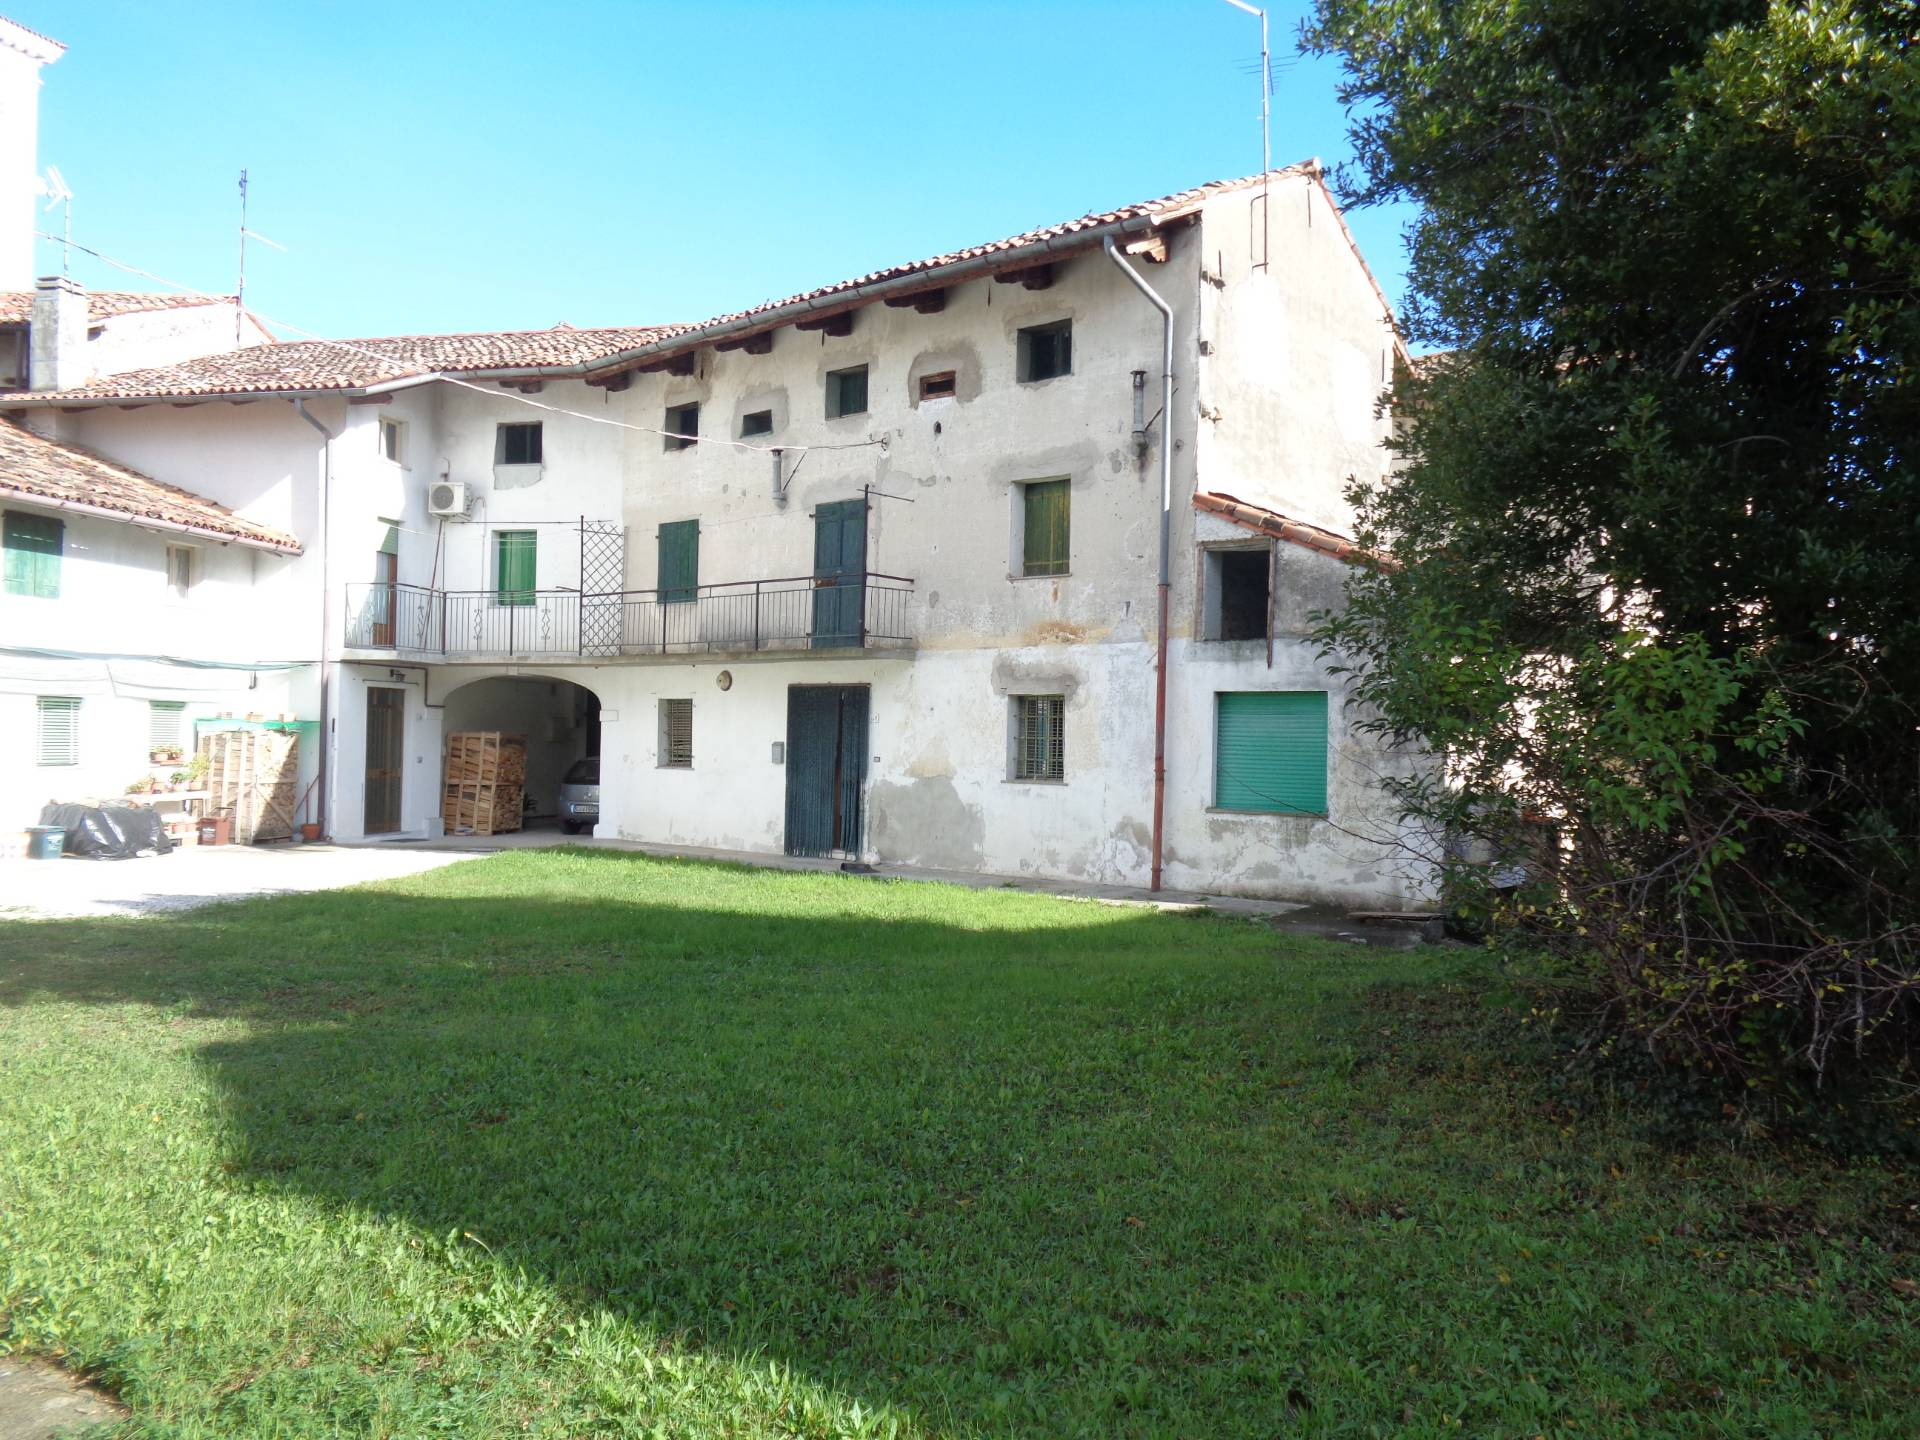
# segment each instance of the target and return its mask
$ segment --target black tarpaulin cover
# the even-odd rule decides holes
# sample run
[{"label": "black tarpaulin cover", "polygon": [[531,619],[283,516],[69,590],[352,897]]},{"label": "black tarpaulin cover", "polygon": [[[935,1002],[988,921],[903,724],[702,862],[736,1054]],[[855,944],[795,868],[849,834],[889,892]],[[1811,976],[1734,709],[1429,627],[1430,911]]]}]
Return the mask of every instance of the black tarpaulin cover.
[{"label": "black tarpaulin cover", "polygon": [[120,805],[49,804],[43,808],[39,823],[44,826],[61,826],[65,831],[64,854],[97,859],[131,859],[147,852],[165,855],[174,848],[159,814],[151,808]]}]

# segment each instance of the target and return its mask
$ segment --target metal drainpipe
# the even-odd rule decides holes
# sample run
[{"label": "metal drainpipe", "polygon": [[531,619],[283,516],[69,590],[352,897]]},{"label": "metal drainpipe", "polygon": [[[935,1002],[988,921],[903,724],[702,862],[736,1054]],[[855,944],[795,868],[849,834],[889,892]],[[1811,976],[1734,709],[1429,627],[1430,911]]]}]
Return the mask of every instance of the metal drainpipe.
[{"label": "metal drainpipe", "polygon": [[1170,527],[1172,483],[1173,314],[1171,308],[1123,257],[1110,235],[1103,240],[1103,248],[1108,257],[1161,314],[1163,327],[1163,397],[1161,413],[1161,472],[1162,486],[1159,537],[1157,649],[1155,687],[1155,742],[1150,889],[1156,892],[1161,889],[1163,846],[1166,755],[1166,703],[1170,593]]},{"label": "metal drainpipe", "polygon": [[335,435],[307,409],[304,398],[294,397],[293,404],[296,412],[322,436],[323,444],[320,491],[320,551],[322,592],[320,658],[320,717],[321,739],[317,763],[315,787],[319,793],[318,810],[323,837],[328,835],[327,825],[330,815],[329,767],[328,759],[333,742],[330,718],[331,689],[328,656],[330,637],[330,444]]}]

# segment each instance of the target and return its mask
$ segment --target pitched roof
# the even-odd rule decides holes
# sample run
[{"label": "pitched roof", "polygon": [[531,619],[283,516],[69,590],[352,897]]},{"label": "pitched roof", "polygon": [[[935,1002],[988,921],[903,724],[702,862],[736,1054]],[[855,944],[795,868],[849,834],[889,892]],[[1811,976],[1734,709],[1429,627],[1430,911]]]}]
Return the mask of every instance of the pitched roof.
[{"label": "pitched roof", "polygon": [[[216,304],[229,305],[235,303],[235,297],[167,294],[140,292],[98,291],[87,294],[89,322],[99,322],[123,314]],[[30,321],[34,295],[33,291],[0,291],[0,324],[24,324]]]},{"label": "pitched roof", "polygon": [[1264,174],[1211,182],[1155,199],[1086,215],[997,240],[901,264],[691,324],[585,329],[561,326],[548,330],[386,337],[344,341],[297,341],[250,347],[177,364],[104,377],[88,385],[56,393],[0,393],[0,404],[54,404],[359,390],[448,373],[457,375],[543,371],[604,376],[646,357],[692,348],[720,336],[772,328],[790,318],[784,311],[829,312],[863,302],[863,293],[882,285],[912,291],[915,277],[926,276],[925,289],[940,285],[940,271],[1036,247],[1065,252],[1093,244],[1098,232],[1137,221],[1143,230],[1195,216],[1210,199],[1280,179],[1321,177],[1319,161],[1309,160]]},{"label": "pitched roof", "polygon": [[1242,501],[1232,495],[1215,492],[1196,492],[1192,501],[1194,508],[1216,514],[1241,527],[1350,562],[1392,569],[1395,563],[1388,557],[1366,549],[1351,537],[1285,516],[1268,508]]},{"label": "pitched roof", "polygon": [[386,337],[338,341],[293,341],[251,346],[164,366],[104,376],[88,384],[60,392],[53,399],[69,401],[350,391],[443,372],[521,371],[582,366],[647,343],[678,327],[623,327],[596,329],[555,328],[551,330]]},{"label": "pitched roof", "polygon": [[55,508],[77,508],[134,523],[159,522],[163,527],[285,554],[297,554],[303,547],[295,537],[241,518],[214,501],[164,483],[77,446],[57,442],[0,419],[0,498],[46,504]]}]

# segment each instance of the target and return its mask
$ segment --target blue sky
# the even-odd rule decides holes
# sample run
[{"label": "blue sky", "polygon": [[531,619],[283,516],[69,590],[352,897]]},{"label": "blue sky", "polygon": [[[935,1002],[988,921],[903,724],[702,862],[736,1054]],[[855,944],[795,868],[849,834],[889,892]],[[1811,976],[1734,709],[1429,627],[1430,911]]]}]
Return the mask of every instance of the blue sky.
[{"label": "blue sky", "polygon": [[[8,16],[67,43],[68,55],[44,72],[40,164],[58,164],[74,193],[74,240],[200,289],[232,291],[239,170],[251,172],[250,225],[288,250],[250,249],[248,302],[267,316],[331,336],[688,320],[1259,167],[1256,21],[1219,0],[1020,4],[493,4],[408,0],[400,5],[0,0]],[[1272,127],[1275,164],[1348,153],[1332,64],[1294,57],[1298,7],[1272,18],[1278,75]],[[1397,302],[1403,285],[1402,210],[1349,216],[1367,259]],[[93,288],[149,288],[79,256],[73,273]],[[58,247],[41,241],[40,272],[58,271]]]}]

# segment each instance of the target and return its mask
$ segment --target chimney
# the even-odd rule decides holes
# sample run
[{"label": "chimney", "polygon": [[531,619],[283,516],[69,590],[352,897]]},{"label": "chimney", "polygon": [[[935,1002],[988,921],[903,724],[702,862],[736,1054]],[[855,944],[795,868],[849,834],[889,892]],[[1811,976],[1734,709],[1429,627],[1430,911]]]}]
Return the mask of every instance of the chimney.
[{"label": "chimney", "polygon": [[34,273],[34,232],[41,218],[36,150],[40,70],[64,53],[64,46],[0,16],[0,290],[22,292],[31,285]]},{"label": "chimney", "polygon": [[62,390],[85,384],[90,378],[87,355],[89,308],[86,289],[66,276],[49,276],[37,280],[31,312],[30,333],[29,388],[34,391]]}]

